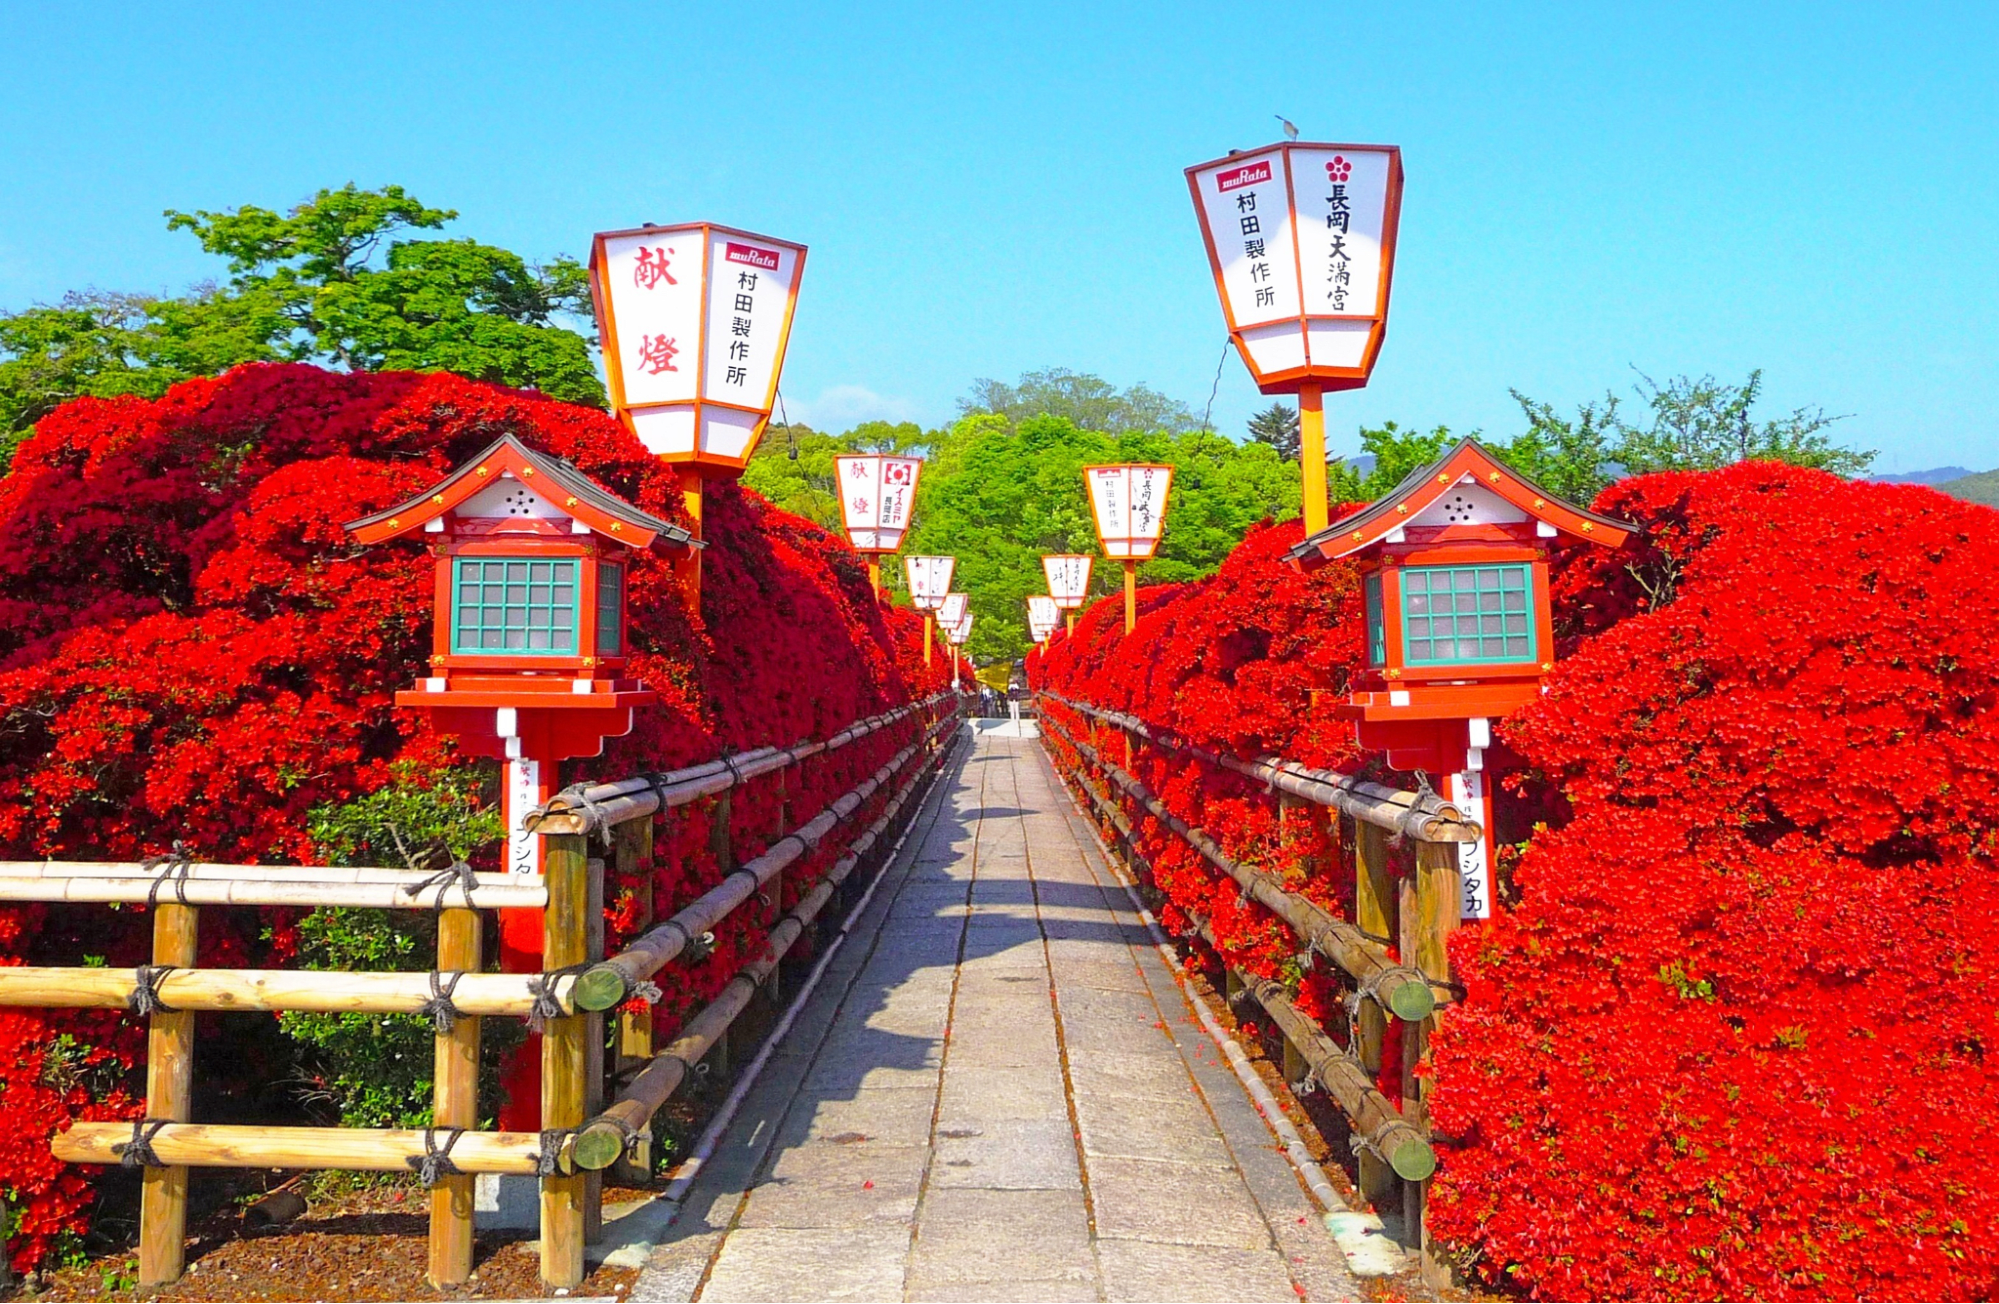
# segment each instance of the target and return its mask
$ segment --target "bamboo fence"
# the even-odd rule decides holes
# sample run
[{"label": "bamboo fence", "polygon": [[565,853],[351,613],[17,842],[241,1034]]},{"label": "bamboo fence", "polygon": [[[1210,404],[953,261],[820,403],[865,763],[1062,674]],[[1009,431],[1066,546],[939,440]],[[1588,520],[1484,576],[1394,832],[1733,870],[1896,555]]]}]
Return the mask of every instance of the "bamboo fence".
[{"label": "bamboo fence", "polygon": [[[1233,880],[1292,929],[1307,949],[1328,959],[1353,984],[1352,1023],[1345,1046],[1295,1006],[1285,985],[1224,967],[1229,998],[1255,1002],[1283,1039],[1285,1075],[1296,1085],[1320,1085],[1346,1118],[1357,1151],[1361,1193],[1380,1210],[1399,1213],[1404,1242],[1433,1284],[1446,1283],[1450,1271],[1429,1237],[1425,1212],[1427,1189],[1438,1161],[1427,1118],[1428,1081],[1416,1072],[1452,990],[1446,943],[1458,920],[1458,844],[1477,840],[1479,827],[1433,793],[1409,793],[1269,756],[1249,762],[1201,748],[1134,717],[1043,691],[1040,696],[1119,735],[1125,748],[1122,766],[1042,710],[1041,726],[1076,754],[1080,765],[1057,768],[1098,815],[1134,876],[1149,884],[1150,868],[1139,849],[1132,811],[1141,812]],[[1136,749],[1148,747],[1231,771],[1266,789],[1288,819],[1302,806],[1327,810],[1335,837],[1349,839],[1355,854],[1355,906],[1352,920],[1337,918],[1266,871],[1231,859],[1210,835],[1179,817],[1129,771]],[[1397,1100],[1376,1085],[1389,1018],[1401,1021],[1401,1080]],[[1207,921],[1189,916],[1205,942],[1215,945]],[[1414,846],[1413,855],[1391,855],[1397,844]]]},{"label": "bamboo fence", "polygon": [[[852,724],[826,740],[756,750],[664,774],[569,789],[525,817],[543,842],[541,877],[473,873],[459,865],[443,871],[195,863],[183,855],[136,863],[0,862],[0,901],[143,903],[153,907],[153,963],[141,968],[0,967],[0,1005],[51,1008],[127,1008],[149,1021],[146,1116],[133,1123],[77,1122],[50,1143],[60,1160],[141,1168],[140,1284],[153,1287],[177,1280],[184,1268],[188,1170],[197,1166],[417,1171],[431,1187],[428,1278],[439,1287],[465,1283],[473,1270],[473,1184],[478,1173],[539,1177],[542,1280],[566,1291],[584,1279],[586,1243],[599,1223],[600,1170],[622,1156],[644,1155],[648,1120],[702,1056],[725,1050],[729,1028],[757,995],[774,991],[778,963],[878,846],[947,751],[960,718],[956,694],[943,693]],[[423,1130],[230,1126],[191,1123],[194,1013],[276,1010],[429,1015],[435,1023],[433,1125]],[[437,970],[428,974],[201,969],[194,948],[200,907],[221,905],[340,906],[435,910],[438,918]],[[880,814],[769,934],[768,944],[663,1051],[654,1051],[651,1007],[627,1000],[668,962],[698,958],[702,936],[773,883],[785,868],[815,850],[880,792],[893,789]],[[651,913],[649,864],[655,815],[706,797],[717,803],[713,849],[732,870],[724,881],[610,961],[604,960],[604,860],[590,856],[589,837],[604,836],[621,878],[641,883],[641,910]],[[919,737],[864,781],[738,868],[728,841],[729,789],[761,776],[775,775],[913,717],[925,722]],[[477,1131],[480,1019],[526,1016],[541,1029],[541,1132]],[[540,908],[544,930],[542,974],[482,973],[480,909]],[[605,1109],[606,1077],[625,1082],[618,1100]],[[611,1035],[604,1011],[624,1002]]]}]

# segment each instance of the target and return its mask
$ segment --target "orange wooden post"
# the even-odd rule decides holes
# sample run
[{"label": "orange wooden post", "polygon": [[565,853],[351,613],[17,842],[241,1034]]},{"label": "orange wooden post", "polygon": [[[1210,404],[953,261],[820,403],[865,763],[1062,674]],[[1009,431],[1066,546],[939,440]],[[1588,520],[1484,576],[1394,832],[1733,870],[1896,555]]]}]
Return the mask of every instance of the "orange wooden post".
[{"label": "orange wooden post", "polygon": [[1129,634],[1135,628],[1136,614],[1136,577],[1137,563],[1135,559],[1128,558],[1123,561],[1124,587],[1125,632]]},{"label": "orange wooden post", "polygon": [[[188,1167],[145,1167],[142,1175],[139,1262],[139,1277],[141,1286],[163,1285],[178,1280],[184,1268],[187,1203]],[[190,1011],[155,1012],[149,1017],[146,1118],[153,1121],[187,1122],[191,1113],[194,1016]],[[154,907],[152,964],[185,969],[197,964],[198,911],[192,907],[162,901]]]},{"label": "orange wooden post", "polygon": [[[678,467],[683,504],[690,523],[689,527],[695,540],[704,539],[704,488],[702,472],[698,464],[684,463]],[[680,578],[691,608],[698,613],[701,587],[701,548],[689,548],[673,562],[675,571]]]},{"label": "orange wooden post", "polygon": [[1302,515],[1307,538],[1328,528],[1329,514],[1323,406],[1321,385],[1309,382],[1301,385],[1299,392],[1300,450],[1302,477]]}]

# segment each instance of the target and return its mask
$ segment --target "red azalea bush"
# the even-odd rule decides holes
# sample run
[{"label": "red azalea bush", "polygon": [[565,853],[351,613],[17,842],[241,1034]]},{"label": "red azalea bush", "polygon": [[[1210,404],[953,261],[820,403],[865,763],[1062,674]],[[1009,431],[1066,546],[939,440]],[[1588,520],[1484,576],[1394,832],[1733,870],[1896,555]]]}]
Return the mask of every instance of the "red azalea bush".
[{"label": "red azalea bush", "polygon": [[[1276,754],[1331,769],[1354,770],[1363,763],[1350,726],[1331,712],[1340,691],[1361,657],[1361,594],[1354,569],[1338,564],[1304,574],[1281,560],[1303,537],[1299,521],[1255,527],[1215,575],[1190,583],[1141,589],[1137,627],[1125,635],[1121,595],[1100,601],[1080,616],[1074,635],[1056,633],[1044,654],[1030,653],[1027,667],[1034,685],[1087,704],[1129,713],[1204,748],[1245,757]],[[1260,784],[1181,754],[1146,747],[1133,752],[1131,770],[1176,814],[1213,835],[1232,858],[1283,874],[1292,887],[1339,910],[1351,901],[1351,877],[1333,871],[1348,860],[1327,838],[1327,822],[1295,812],[1287,822]],[[1195,931],[1191,916],[1206,920],[1227,962],[1250,972],[1275,976],[1295,958],[1296,941],[1267,909],[1244,898],[1238,886],[1137,807],[1127,805],[1156,884],[1166,897],[1162,922],[1181,935]],[[1058,724],[1120,765],[1124,764],[1122,734],[1050,701],[1043,707]],[[1305,983],[1304,1009],[1322,1011],[1332,992],[1321,977]],[[1067,769],[1078,759],[1052,730],[1043,742]]]},{"label": "red azalea bush", "polygon": [[[1595,504],[1646,529],[1633,549],[1559,553],[1553,583],[1561,658],[1543,699],[1501,729],[1525,764],[1504,799],[1550,816],[1523,847],[1493,920],[1459,930],[1452,957],[1468,996],[1443,1019],[1430,1066],[1443,1163],[1433,1189],[1432,1226],[1489,1282],[1546,1298],[1989,1298],[1999,1290],[1999,1195],[1984,1177],[1999,1150],[1983,1120],[1999,1103],[1986,1057],[1993,1038],[1995,786],[1999,786],[1999,594],[1989,580],[1999,516],[1924,489],[1866,484],[1768,463],[1630,479]],[[1130,713],[1241,757],[1273,752],[1351,771],[1366,764],[1307,690],[1339,695],[1360,652],[1358,599],[1344,567],[1299,577],[1277,561],[1296,525],[1257,532],[1214,580],[1147,594],[1137,631],[1125,637],[1117,602],[1102,603],[1032,671],[1054,692]],[[1133,768],[1179,815],[1330,904],[1340,899],[1351,868],[1287,840],[1268,799],[1228,773],[1141,748]],[[1189,910],[1209,916],[1232,964],[1271,973],[1295,944],[1172,836],[1134,819],[1179,931]],[[1118,735],[1053,705],[1053,719],[1122,763]],[[1079,760],[1052,732],[1047,743],[1066,769]]]},{"label": "red azalea bush", "polygon": [[1986,1118],[1999,1104],[1991,1063],[1998,896],[1991,859],[1999,833],[1999,594],[1990,579],[1999,515],[1921,488],[1845,482],[1819,472],[1747,463],[1717,473],[1646,476],[1612,487],[1597,506],[1647,527],[1639,557],[1576,554],[1558,581],[1575,628],[1589,632],[1504,734],[1574,812],[1564,827],[1534,836],[1512,877],[1513,908],[1454,939],[1453,960],[1470,993],[1435,1045],[1436,1124],[1460,1140],[1441,1168],[1433,1209],[1440,1234],[1482,1250],[1485,1272],[1548,1297],[1990,1298],[1999,1287],[1999,1193],[1988,1178],[1999,1152]]},{"label": "red azalea bush", "polygon": [[[450,745],[391,699],[422,672],[430,651],[433,562],[414,540],[357,550],[340,526],[416,492],[509,430],[657,516],[683,520],[676,478],[606,413],[439,374],[335,374],[304,366],[257,365],[176,386],[160,399],[79,399],[42,420],[0,484],[0,834],[10,856],[132,860],[182,838],[206,860],[312,860],[307,814],[457,764]],[[918,618],[874,602],[862,562],[841,540],[729,484],[709,487],[702,611],[689,613],[667,556],[642,556],[629,569],[632,667],[661,697],[601,758],[569,765],[566,777],[621,777],[761,745],[810,739],[944,686],[944,671],[922,666]],[[80,1228],[89,1193],[80,1175],[49,1158],[48,1133],[78,1114],[129,1116],[137,1107],[126,1071],[143,1048],[131,1025],[108,1013],[0,1011],[0,1098],[15,1126],[0,1161],[13,1263],[32,1267],[60,1233]],[[139,910],[0,908],[0,963],[74,964],[91,955],[125,966],[144,959],[148,928]],[[906,722],[794,770],[787,796],[801,819],[847,789],[918,735]],[[653,869],[655,901],[676,904],[717,880],[703,809],[684,810],[660,835]],[[282,921],[217,910],[203,928],[203,963],[283,963],[291,934]],[[776,789],[753,783],[732,804],[736,854],[753,855],[777,830]],[[723,939],[724,952],[661,1012],[695,1003],[732,970],[726,955],[760,945],[761,931],[743,923]],[[637,926],[626,891],[612,931]]]}]

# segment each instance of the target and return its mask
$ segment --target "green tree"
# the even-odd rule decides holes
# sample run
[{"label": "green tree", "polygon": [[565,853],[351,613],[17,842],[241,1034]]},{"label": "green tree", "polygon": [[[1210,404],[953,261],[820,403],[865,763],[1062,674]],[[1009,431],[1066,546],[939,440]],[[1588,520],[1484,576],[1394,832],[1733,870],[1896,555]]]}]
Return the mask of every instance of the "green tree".
[{"label": "green tree", "polygon": [[1275,402],[1269,407],[1254,414],[1247,423],[1250,439],[1274,448],[1282,460],[1295,462],[1300,460],[1301,437],[1299,416],[1296,408],[1283,402]]},{"label": "green tree", "polygon": [[1197,423],[1188,407],[1140,383],[1122,391],[1100,377],[1057,367],[1024,374],[1014,385],[984,377],[974,381],[969,395],[959,401],[961,415],[995,414],[1014,424],[1042,415],[1066,418],[1082,429],[1117,435],[1141,431],[1192,429]]},{"label": "green tree", "polygon": [[1602,406],[1584,402],[1573,419],[1561,417],[1550,404],[1534,400],[1513,388],[1509,391],[1527,420],[1528,428],[1505,447],[1501,456],[1518,471],[1552,493],[1579,504],[1587,504],[1612,481],[1613,441],[1621,439],[1617,395],[1606,393]]},{"label": "green tree", "polygon": [[[1017,658],[1031,645],[1025,619],[1025,598],[1046,591],[1040,556],[1054,552],[1097,553],[1097,541],[1081,469],[1090,463],[1142,461],[1172,464],[1177,469],[1159,556],[1141,566],[1141,578],[1150,584],[1190,579],[1213,570],[1258,519],[1296,515],[1300,496],[1296,471],[1265,444],[1240,445],[1210,432],[1131,431],[1119,434],[1087,429],[1067,417],[1040,415],[1014,422],[1002,413],[970,414],[937,436],[933,457],[925,471],[906,551],[957,556],[955,587],[970,594],[976,620],[969,651],[980,660]],[[1111,594],[1122,585],[1119,568],[1100,561],[1091,577],[1093,594]]]},{"label": "green tree", "polygon": [[91,291],[0,316],[0,436],[8,451],[53,407],[76,396],[157,395],[175,382],[252,361],[309,360],[349,369],[444,370],[600,406],[604,400],[588,339],[561,321],[589,313],[587,273],[575,260],[559,257],[537,266],[508,251],[468,240],[398,238],[444,226],[456,213],[426,206],[397,186],[365,191],[352,185],[324,191],[284,214],[251,205],[220,212],[167,212],[169,229],[190,231],[207,251],[226,260],[230,280],[196,287],[178,298]]},{"label": "green tree", "polygon": [[1757,369],[1739,386],[1705,375],[1697,379],[1677,377],[1660,386],[1642,372],[1638,392],[1651,413],[1651,424],[1642,428],[1619,421],[1620,440],[1614,455],[1633,474],[1657,471],[1710,469],[1743,460],[1774,460],[1850,476],[1866,472],[1875,455],[1872,451],[1858,451],[1835,445],[1822,431],[1844,417],[1828,416],[1821,407],[1799,408],[1778,418],[1758,422],[1750,415],[1762,389],[1762,371]]}]

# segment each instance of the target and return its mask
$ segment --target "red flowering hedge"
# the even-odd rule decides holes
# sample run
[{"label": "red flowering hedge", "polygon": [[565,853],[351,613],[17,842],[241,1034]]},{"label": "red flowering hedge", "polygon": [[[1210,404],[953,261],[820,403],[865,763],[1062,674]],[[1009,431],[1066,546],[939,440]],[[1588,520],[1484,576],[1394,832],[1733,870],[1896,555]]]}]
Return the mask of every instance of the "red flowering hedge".
[{"label": "red flowering hedge", "polygon": [[[1989,579],[1999,516],[1920,488],[1863,484],[1767,463],[1632,479],[1611,488],[1595,505],[1646,527],[1643,544],[1619,555],[1584,549],[1558,557],[1555,598],[1563,656],[1542,700],[1501,727],[1526,764],[1506,800],[1559,815],[1522,848],[1493,920],[1459,930],[1452,957],[1468,996],[1444,1021],[1433,1048],[1434,1121],[1445,1144],[1432,1222],[1487,1281],[1546,1298],[1989,1298],[1999,1290],[1999,1193],[1992,1184],[1993,1024],[1995,789],[1999,784],[1999,593]],[[1256,565],[1152,600],[1130,641],[1107,603],[1043,672],[1058,692],[1131,711],[1217,743],[1351,766],[1318,713],[1259,668],[1263,660],[1334,690],[1360,650],[1351,581],[1330,566],[1307,581],[1281,572],[1278,542],[1254,535],[1237,558]],[[1142,777],[1188,818],[1253,851],[1260,815],[1216,802],[1217,776],[1142,758]],[[1177,903],[1219,911],[1231,889],[1180,860],[1161,879]],[[1276,859],[1325,900],[1338,899],[1349,870],[1276,849]],[[1251,920],[1222,939],[1241,963]],[[1262,610],[1264,597],[1301,608],[1295,619]],[[1147,829],[1147,854],[1170,856]]]},{"label": "red flowering hedge", "polygon": [[[311,860],[306,813],[457,763],[449,746],[391,698],[421,673],[429,652],[433,563],[415,541],[356,550],[341,524],[408,496],[510,430],[660,517],[681,519],[677,480],[606,413],[439,374],[334,374],[303,366],[257,365],[176,386],[160,399],[79,399],[41,421],[0,484],[0,834],[6,855],[131,859],[182,838],[207,859]],[[629,568],[632,667],[662,698],[599,758],[570,764],[565,777],[620,777],[760,745],[809,739],[944,686],[944,672],[922,666],[916,617],[873,602],[863,562],[838,539],[731,486],[710,487],[701,613],[687,612],[667,557],[649,554]],[[70,1117],[135,1113],[133,1061],[144,1049],[132,1024],[113,1013],[0,1011],[0,1101],[11,1124],[0,1138],[11,1259],[32,1267],[61,1233],[79,1230],[90,1199],[84,1178],[49,1158],[46,1137]],[[71,964],[93,955],[123,966],[143,960],[148,936],[142,910],[0,908],[0,962]],[[917,736],[915,724],[884,731],[802,767],[788,781],[795,812],[817,810]],[[656,901],[680,902],[718,879],[702,807],[682,812],[660,835],[654,867]],[[281,919],[212,911],[203,928],[204,963],[284,963],[292,935]],[[731,804],[737,854],[760,850],[779,818],[774,785],[752,785]],[[670,995],[668,1011],[698,1003],[762,937],[747,921],[722,939],[722,958]],[[614,934],[635,925],[628,884],[615,884]]]}]

